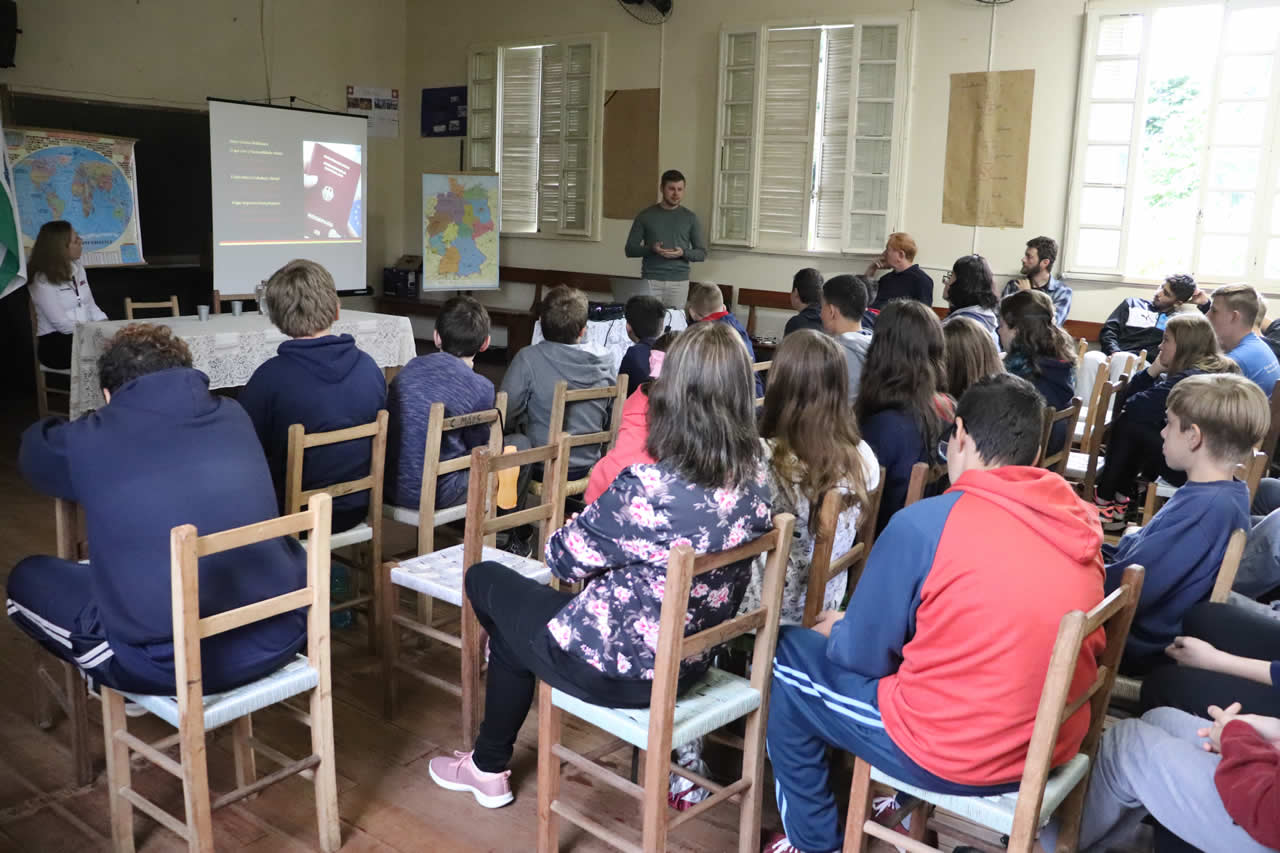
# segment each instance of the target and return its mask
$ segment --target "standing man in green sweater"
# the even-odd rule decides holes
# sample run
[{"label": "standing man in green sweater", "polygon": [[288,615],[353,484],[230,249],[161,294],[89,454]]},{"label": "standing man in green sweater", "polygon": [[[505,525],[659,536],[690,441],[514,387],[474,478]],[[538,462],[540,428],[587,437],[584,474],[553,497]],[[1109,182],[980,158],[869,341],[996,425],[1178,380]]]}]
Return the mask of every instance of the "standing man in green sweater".
[{"label": "standing man in green sweater", "polygon": [[707,249],[705,240],[696,215],[681,204],[685,188],[685,177],[678,170],[667,170],[661,177],[662,201],[645,209],[636,216],[625,246],[626,257],[642,257],[641,275],[648,283],[651,292],[668,307],[683,307],[687,299],[691,263],[705,260]]}]

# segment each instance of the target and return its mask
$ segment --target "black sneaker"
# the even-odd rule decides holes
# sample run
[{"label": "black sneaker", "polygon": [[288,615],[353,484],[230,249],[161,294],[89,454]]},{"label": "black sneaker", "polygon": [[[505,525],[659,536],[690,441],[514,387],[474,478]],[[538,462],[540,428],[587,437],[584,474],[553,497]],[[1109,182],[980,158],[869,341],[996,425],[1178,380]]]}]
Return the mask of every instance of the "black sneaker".
[{"label": "black sneaker", "polygon": [[499,548],[502,550],[522,558],[530,558],[533,552],[533,547],[531,539],[512,530],[505,543],[499,543]]}]

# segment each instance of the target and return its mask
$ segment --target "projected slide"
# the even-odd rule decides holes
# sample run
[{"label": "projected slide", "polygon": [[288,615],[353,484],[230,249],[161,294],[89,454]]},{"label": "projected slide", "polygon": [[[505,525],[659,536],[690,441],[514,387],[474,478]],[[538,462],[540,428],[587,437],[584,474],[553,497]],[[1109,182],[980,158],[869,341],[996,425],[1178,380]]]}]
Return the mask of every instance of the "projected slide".
[{"label": "projected slide", "polygon": [[210,115],[215,287],[224,292],[247,292],[281,266],[294,258],[307,258],[328,267],[342,292],[360,291],[366,287],[365,218],[364,206],[367,123],[363,117],[307,110],[210,100]]}]

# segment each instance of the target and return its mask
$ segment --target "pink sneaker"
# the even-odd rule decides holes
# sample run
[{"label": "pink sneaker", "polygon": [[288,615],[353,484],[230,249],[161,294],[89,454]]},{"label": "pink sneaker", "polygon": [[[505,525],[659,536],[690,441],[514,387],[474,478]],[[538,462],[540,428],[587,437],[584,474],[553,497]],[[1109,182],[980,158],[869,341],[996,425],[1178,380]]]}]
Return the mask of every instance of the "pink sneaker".
[{"label": "pink sneaker", "polygon": [[486,808],[499,808],[513,801],[509,780],[510,772],[490,773],[479,770],[472,760],[473,752],[454,752],[454,758],[438,757],[429,761],[429,772],[432,779],[440,786],[448,790],[470,792],[478,803]]}]

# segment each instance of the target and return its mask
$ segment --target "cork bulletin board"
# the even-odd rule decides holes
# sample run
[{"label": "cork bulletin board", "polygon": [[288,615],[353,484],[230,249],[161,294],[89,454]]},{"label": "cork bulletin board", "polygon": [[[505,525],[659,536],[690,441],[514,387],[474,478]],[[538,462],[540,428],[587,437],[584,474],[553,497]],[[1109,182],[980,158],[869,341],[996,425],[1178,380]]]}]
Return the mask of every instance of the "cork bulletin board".
[{"label": "cork bulletin board", "polygon": [[606,92],[605,100],[603,164],[603,214],[605,218],[630,220],[641,210],[657,201],[659,176],[658,149],[659,88],[646,89],[625,89]]}]

